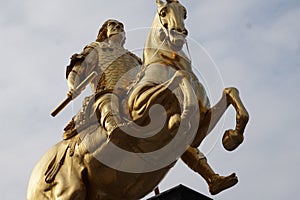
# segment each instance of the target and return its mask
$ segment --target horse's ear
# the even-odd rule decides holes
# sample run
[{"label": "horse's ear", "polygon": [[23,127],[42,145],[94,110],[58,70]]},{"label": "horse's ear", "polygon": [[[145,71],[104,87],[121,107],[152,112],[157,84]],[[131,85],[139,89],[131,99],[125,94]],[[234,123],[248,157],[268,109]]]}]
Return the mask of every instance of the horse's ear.
[{"label": "horse's ear", "polygon": [[156,3],[159,7],[163,5],[165,3],[161,0],[156,0]]}]

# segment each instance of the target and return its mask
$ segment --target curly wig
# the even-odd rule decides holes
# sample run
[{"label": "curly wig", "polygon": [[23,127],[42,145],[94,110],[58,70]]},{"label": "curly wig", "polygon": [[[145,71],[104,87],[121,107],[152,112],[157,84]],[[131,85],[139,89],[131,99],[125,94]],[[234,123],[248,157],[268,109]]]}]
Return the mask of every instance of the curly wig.
[{"label": "curly wig", "polygon": [[[100,29],[97,36],[96,41],[99,42],[106,42],[104,41],[108,39],[107,34],[107,29],[108,25],[111,21],[115,21],[117,20],[110,19],[106,21],[105,21],[101,28]],[[124,42],[123,40],[121,45],[123,46],[125,43],[125,39],[127,38],[124,38]],[[121,24],[124,26],[123,23],[119,22]]]}]

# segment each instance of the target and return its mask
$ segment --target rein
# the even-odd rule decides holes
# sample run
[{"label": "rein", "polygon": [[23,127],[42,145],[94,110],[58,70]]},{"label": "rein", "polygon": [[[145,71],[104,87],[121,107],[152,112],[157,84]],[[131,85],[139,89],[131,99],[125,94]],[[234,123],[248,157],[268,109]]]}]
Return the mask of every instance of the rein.
[{"label": "rein", "polygon": [[[151,61],[158,53],[159,51],[163,46],[166,42],[168,39],[170,43],[170,33],[166,27],[164,26],[163,25],[162,20],[160,16],[159,11],[157,11],[158,21],[160,26],[158,32],[160,29],[164,31],[165,36],[164,39],[161,43],[156,49],[149,60]],[[134,86],[139,82],[144,75],[147,68],[151,63],[150,61],[149,64],[147,66],[143,65],[140,72],[137,75],[137,77],[133,83],[128,87],[128,91],[127,94],[129,94]],[[188,56],[191,62],[191,56],[188,44],[186,38],[184,42],[186,46]],[[158,42],[156,37],[153,37],[153,40],[157,43],[159,43],[160,41]],[[151,27],[152,30],[155,28]],[[155,34],[156,36],[158,35],[156,34]],[[178,70],[177,68],[176,70]]]},{"label": "rein", "polygon": [[168,38],[170,37],[169,34],[169,32],[167,28],[163,25],[159,12],[157,10],[157,13],[161,27],[162,29],[165,33]]},{"label": "rein", "polygon": [[[170,39],[169,31],[168,30],[163,24],[160,16],[158,10],[157,13],[161,27],[161,28],[164,32],[166,35],[167,36],[159,47],[158,49],[153,55],[150,60],[156,55],[158,51],[162,46],[164,44],[166,40],[166,38]],[[191,59],[192,61],[191,56],[188,44],[185,38],[185,43],[187,50],[188,55],[190,59],[190,61]]]}]

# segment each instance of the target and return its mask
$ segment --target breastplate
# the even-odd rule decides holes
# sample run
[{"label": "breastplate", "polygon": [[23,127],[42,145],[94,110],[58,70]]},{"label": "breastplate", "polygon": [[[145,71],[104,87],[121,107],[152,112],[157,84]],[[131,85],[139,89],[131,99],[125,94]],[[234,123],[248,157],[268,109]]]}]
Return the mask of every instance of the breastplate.
[{"label": "breastplate", "polygon": [[98,62],[96,70],[100,72],[97,80],[97,84],[95,81],[94,93],[95,91],[97,93],[104,90],[113,90],[117,88],[126,90],[128,86],[132,83],[139,69],[139,65],[138,60],[129,53],[126,49],[119,47],[114,47],[114,48],[107,46],[102,46],[100,42],[100,47],[98,51]]}]

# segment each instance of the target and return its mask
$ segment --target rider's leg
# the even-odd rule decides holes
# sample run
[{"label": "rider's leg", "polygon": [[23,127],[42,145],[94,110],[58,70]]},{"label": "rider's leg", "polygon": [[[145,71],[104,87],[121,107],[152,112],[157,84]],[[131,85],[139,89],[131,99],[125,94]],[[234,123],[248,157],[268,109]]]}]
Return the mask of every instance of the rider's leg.
[{"label": "rider's leg", "polygon": [[96,113],[101,126],[110,134],[116,127],[117,129],[119,122],[120,124],[119,109],[119,100],[117,96],[115,94],[111,93],[106,93],[98,99],[96,103],[97,105]]},{"label": "rider's leg", "polygon": [[238,181],[237,177],[236,177],[235,173],[230,174],[232,175],[226,176],[221,176],[218,174],[216,174],[207,162],[207,160],[203,154],[196,148],[189,147],[185,153],[181,156],[182,161],[185,163],[193,170],[201,175],[206,181],[209,187],[209,190],[212,195],[218,194],[218,193],[235,185]]}]

